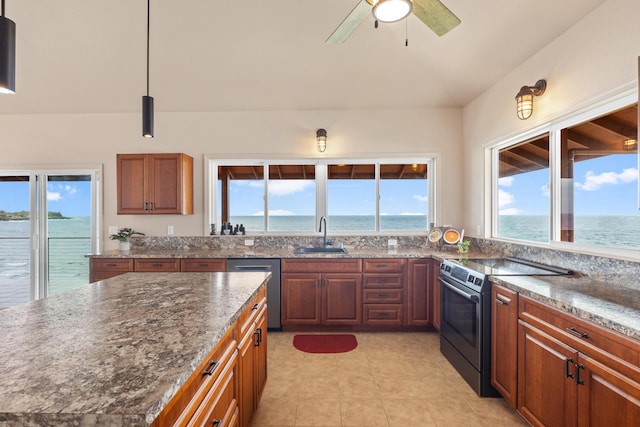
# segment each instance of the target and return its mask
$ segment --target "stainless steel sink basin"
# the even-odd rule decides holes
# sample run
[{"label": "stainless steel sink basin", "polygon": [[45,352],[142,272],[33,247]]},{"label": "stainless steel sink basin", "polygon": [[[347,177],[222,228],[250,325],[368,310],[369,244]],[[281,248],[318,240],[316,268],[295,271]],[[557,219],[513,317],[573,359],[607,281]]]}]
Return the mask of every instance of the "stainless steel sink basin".
[{"label": "stainless steel sink basin", "polygon": [[295,249],[295,253],[298,254],[323,253],[346,253],[346,249],[338,247],[300,247]]}]

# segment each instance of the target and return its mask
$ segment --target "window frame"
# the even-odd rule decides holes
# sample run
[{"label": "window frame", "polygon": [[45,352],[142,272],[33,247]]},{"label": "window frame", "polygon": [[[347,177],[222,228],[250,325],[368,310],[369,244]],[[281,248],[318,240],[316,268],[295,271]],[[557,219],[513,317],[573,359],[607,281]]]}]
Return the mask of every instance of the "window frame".
[{"label": "window frame", "polygon": [[[323,216],[327,216],[327,193],[328,165],[337,163],[358,164],[375,164],[376,211],[375,216],[375,230],[366,232],[348,231],[334,232],[335,235],[412,235],[423,234],[428,231],[428,223],[425,230],[416,230],[380,231],[380,190],[379,186],[380,178],[380,164],[412,163],[423,163],[427,165],[428,177],[427,189],[429,198],[426,213],[430,223],[437,223],[436,209],[437,201],[437,155],[416,154],[401,157],[367,158],[363,157],[327,158],[277,158],[273,157],[263,158],[242,158],[238,156],[234,156],[227,158],[210,155],[204,157],[205,165],[204,182],[205,194],[205,211],[203,228],[205,236],[210,234],[211,224],[215,223],[217,228],[218,197],[217,192],[218,166],[249,165],[265,167],[265,193],[263,202],[264,210],[268,212],[268,166],[280,164],[315,164],[316,198],[316,220]],[[257,235],[315,235],[317,232],[293,231],[268,231],[268,213],[265,218],[264,231],[251,233]]]},{"label": "window frame", "polygon": [[[561,130],[566,129],[630,106],[638,102],[638,93],[636,88],[632,88],[618,94],[592,103],[587,107],[560,117],[513,136],[485,146],[485,154],[489,160],[490,170],[490,181],[485,184],[489,198],[485,206],[485,215],[491,219],[488,223],[489,229],[485,231],[485,237],[494,240],[598,255],[612,255],[624,258],[637,259],[639,249],[622,248],[602,245],[592,245],[561,241],[561,165],[560,152]],[[549,241],[546,243],[522,240],[497,236],[499,209],[498,203],[499,155],[500,150],[505,149],[539,136],[545,133],[549,133],[550,225]],[[640,211],[640,178],[637,185],[637,204]],[[640,172],[640,151],[639,149],[637,167]]]}]

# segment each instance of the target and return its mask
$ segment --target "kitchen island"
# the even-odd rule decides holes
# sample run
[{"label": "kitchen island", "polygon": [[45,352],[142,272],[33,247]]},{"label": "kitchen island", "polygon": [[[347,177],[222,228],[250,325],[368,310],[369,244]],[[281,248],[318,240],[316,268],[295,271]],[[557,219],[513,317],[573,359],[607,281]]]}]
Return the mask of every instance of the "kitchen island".
[{"label": "kitchen island", "polygon": [[55,296],[0,311],[0,425],[4,427],[45,425],[52,426],[82,425],[117,426],[144,426],[152,423],[182,386],[260,292],[264,290],[269,273],[129,273]]}]

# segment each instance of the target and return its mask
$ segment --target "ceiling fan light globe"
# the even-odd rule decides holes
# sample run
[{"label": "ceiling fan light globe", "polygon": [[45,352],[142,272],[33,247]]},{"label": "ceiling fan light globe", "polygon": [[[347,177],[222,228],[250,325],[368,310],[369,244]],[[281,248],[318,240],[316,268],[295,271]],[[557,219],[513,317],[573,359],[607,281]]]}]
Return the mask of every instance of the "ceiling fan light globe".
[{"label": "ceiling fan light globe", "polygon": [[374,0],[372,12],[375,19],[381,22],[395,22],[405,18],[412,12],[412,2],[409,0],[380,0],[376,1]]}]

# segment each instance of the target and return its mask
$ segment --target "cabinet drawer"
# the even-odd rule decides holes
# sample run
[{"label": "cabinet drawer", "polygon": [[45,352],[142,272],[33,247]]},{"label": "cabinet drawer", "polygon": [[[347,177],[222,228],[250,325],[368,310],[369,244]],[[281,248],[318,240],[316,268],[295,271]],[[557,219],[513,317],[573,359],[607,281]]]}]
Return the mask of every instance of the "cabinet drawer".
[{"label": "cabinet drawer", "polygon": [[100,272],[96,273],[90,273],[89,278],[90,283],[91,283],[112,278],[126,273],[127,272]]},{"label": "cabinet drawer", "polygon": [[332,259],[303,258],[299,259],[282,259],[281,264],[281,272],[284,273],[359,273],[362,271],[362,264],[361,259]]},{"label": "cabinet drawer", "polygon": [[134,264],[133,259],[129,258],[119,258],[115,259],[99,258],[92,258],[90,261],[90,271],[93,273],[118,272],[121,273],[134,271]]},{"label": "cabinet drawer", "polygon": [[185,272],[222,272],[226,271],[226,259],[212,259],[204,258],[202,259],[181,259],[181,267],[180,271]]},{"label": "cabinet drawer", "polygon": [[402,325],[402,305],[398,304],[364,304],[364,323],[370,325],[381,325],[398,326]]},{"label": "cabinet drawer", "polygon": [[387,289],[389,290],[381,289],[365,289],[363,292],[363,303],[381,303],[385,304],[389,303],[402,304],[402,291],[398,289]]},{"label": "cabinet drawer", "polygon": [[238,332],[237,337],[243,337],[246,331],[251,328],[252,324],[258,316],[265,308],[267,304],[266,293],[266,287],[263,286],[256,297],[251,301],[249,305],[239,316],[237,322]]},{"label": "cabinet drawer", "polygon": [[225,365],[217,380],[215,381],[189,421],[188,426],[225,426],[232,425],[231,420],[239,415],[238,403],[235,384],[237,377],[237,359],[238,351],[236,350]]},{"label": "cabinet drawer", "polygon": [[407,260],[400,258],[391,258],[387,259],[363,259],[363,271],[366,273],[372,272],[387,273],[403,273],[406,261]]},{"label": "cabinet drawer", "polygon": [[[520,294],[519,299],[519,317],[526,322],[535,326],[586,354],[615,364],[628,375],[633,376],[635,380],[640,380],[640,342],[633,340],[615,332],[533,300]],[[619,359],[633,365],[632,373],[619,363]]]},{"label": "cabinet drawer", "polygon": [[403,274],[363,274],[363,288],[396,288],[401,289],[403,286]]},{"label": "cabinet drawer", "polygon": [[180,272],[180,259],[150,259],[134,259],[134,271],[139,272]]}]

